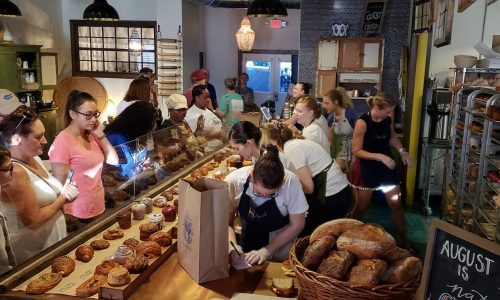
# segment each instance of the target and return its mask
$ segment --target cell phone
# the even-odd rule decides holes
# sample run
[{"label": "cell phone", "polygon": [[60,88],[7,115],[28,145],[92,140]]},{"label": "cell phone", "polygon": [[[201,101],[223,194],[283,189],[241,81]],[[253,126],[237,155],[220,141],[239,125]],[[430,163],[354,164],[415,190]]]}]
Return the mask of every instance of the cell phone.
[{"label": "cell phone", "polygon": [[268,121],[270,121],[272,118],[272,116],[268,107],[262,107],[260,108],[262,113],[263,113],[264,118]]},{"label": "cell phone", "polygon": [[70,170],[68,171],[66,181],[71,181],[73,176],[74,172],[72,169],[68,169]]}]

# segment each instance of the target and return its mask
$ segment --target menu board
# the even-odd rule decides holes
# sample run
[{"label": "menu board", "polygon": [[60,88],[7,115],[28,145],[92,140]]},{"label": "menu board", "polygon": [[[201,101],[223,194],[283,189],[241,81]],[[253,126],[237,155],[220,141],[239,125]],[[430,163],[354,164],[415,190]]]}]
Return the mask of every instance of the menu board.
[{"label": "menu board", "polygon": [[422,283],[423,299],[436,300],[466,299],[471,300],[481,300],[500,299],[500,245],[485,239],[445,222],[438,220],[433,220],[429,234]]},{"label": "menu board", "polygon": [[385,11],[386,4],[386,0],[368,0],[365,7],[365,13],[363,14],[362,31],[365,33],[380,33],[382,26],[383,19]]}]

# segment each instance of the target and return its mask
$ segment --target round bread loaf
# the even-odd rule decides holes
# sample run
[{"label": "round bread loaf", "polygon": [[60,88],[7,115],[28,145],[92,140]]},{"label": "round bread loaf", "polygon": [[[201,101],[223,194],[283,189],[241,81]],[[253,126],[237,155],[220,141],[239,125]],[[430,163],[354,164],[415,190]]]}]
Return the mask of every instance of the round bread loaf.
[{"label": "round bread loaf", "polygon": [[378,284],[384,273],[387,267],[387,263],[380,259],[364,259],[358,261],[356,265],[352,267],[347,276],[347,282],[358,285],[374,285]]},{"label": "round bread loaf", "polygon": [[331,235],[337,238],[341,235],[346,231],[354,228],[358,226],[364,224],[361,221],[347,218],[339,219],[329,221],[321,225],[314,230],[309,239],[311,244],[315,242],[318,239],[326,235]]},{"label": "round bread loaf", "polygon": [[350,267],[354,260],[354,256],[346,251],[339,251],[333,250],[321,263],[318,268],[317,272],[323,275],[340,280],[346,275]]},{"label": "round bread loaf", "polygon": [[128,271],[126,267],[119,266],[110,270],[108,274],[108,284],[111,286],[122,286],[127,284],[130,283],[131,279]]},{"label": "round bread loaf", "polygon": [[383,256],[383,254],[396,247],[396,243],[393,237],[388,233],[380,225],[374,224],[364,224],[358,226],[343,233],[337,240],[337,249],[342,250],[349,251],[358,258],[362,259],[379,258]]},{"label": "round bread loaf", "polygon": [[392,249],[391,249],[383,255],[383,259],[388,262],[392,262],[405,258],[412,256],[411,252],[408,250],[397,247]]},{"label": "round bread loaf", "polygon": [[320,264],[323,259],[331,250],[335,243],[335,237],[327,235],[320,238],[313,243],[309,245],[305,251],[302,263],[307,269],[315,271]]},{"label": "round bread loaf", "polygon": [[389,283],[396,283],[408,281],[418,275],[422,272],[422,263],[420,259],[416,257],[407,257],[396,261],[392,264],[387,269],[382,277],[382,282]]}]

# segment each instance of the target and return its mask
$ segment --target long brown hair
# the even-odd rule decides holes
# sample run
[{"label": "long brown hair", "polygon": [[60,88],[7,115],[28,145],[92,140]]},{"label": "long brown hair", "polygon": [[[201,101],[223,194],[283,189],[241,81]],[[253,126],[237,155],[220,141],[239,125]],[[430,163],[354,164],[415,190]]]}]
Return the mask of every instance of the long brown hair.
[{"label": "long brown hair", "polygon": [[91,102],[97,103],[96,99],[93,96],[86,92],[81,92],[77,90],[73,90],[68,96],[67,101],[65,108],[64,118],[65,122],[65,127],[66,127],[71,123],[72,119],[70,115],[70,110],[75,111],[79,111],[79,107],[83,104],[88,101],[93,101]]},{"label": "long brown hair", "polygon": [[285,173],[283,165],[279,157],[279,151],[276,146],[272,145],[268,145],[266,148],[266,152],[259,158],[255,164],[252,174],[252,182],[260,184],[267,189],[274,189],[278,188],[283,184],[284,178]]},{"label": "long brown hair", "polygon": [[127,102],[138,100],[147,101],[151,101],[151,87],[149,78],[142,77],[138,77],[131,82],[123,100]]},{"label": "long brown hair", "polygon": [[6,116],[4,118],[0,124],[0,132],[3,138],[7,144],[11,144],[12,140],[12,136],[16,133],[22,136],[28,136],[32,131],[32,124],[38,119],[37,115],[34,110],[24,105],[22,105],[15,109],[13,112]]}]

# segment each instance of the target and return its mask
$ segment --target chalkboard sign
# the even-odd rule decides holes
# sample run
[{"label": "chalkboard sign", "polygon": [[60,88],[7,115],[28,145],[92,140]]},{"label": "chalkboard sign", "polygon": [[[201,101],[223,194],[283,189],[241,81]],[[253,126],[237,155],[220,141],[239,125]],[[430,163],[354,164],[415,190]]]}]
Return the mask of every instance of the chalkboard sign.
[{"label": "chalkboard sign", "polygon": [[365,11],[363,15],[362,32],[367,33],[381,33],[382,24],[384,16],[386,4],[386,0],[368,0],[365,7]]},{"label": "chalkboard sign", "polygon": [[422,284],[419,292],[420,296],[419,299],[433,300],[458,300],[462,299],[473,300],[487,300],[500,299],[500,245],[482,238],[450,224],[439,220],[434,220],[430,229],[424,266]]}]

